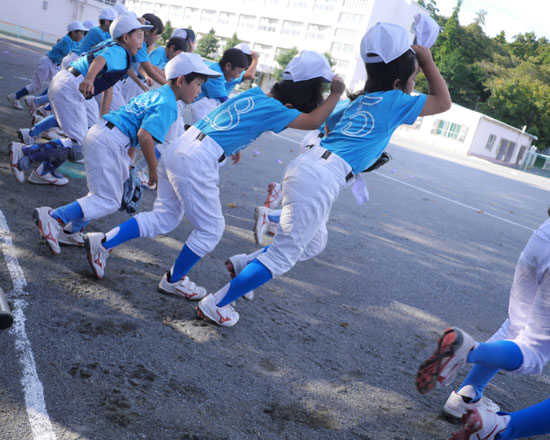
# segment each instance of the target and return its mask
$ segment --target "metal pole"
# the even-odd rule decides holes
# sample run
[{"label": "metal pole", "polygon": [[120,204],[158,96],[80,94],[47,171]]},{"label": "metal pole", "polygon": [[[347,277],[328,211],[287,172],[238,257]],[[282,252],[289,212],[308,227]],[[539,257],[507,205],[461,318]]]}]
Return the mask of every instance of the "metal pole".
[{"label": "metal pole", "polygon": [[0,290],[0,330],[9,328],[12,325],[14,318],[13,314],[11,313],[9,305],[1,287]]}]

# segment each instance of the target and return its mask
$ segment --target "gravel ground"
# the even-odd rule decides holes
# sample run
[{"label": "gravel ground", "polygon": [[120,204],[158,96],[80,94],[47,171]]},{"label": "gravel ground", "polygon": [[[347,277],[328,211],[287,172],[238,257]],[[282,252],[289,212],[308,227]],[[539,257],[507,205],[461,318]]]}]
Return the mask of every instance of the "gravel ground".
[{"label": "gravel ground", "polygon": [[[15,183],[6,155],[0,162],[1,210],[7,220],[15,253],[27,281],[24,316],[48,413],[57,439],[194,439],[322,439],[417,440],[444,439],[456,428],[438,416],[450,388],[421,397],[414,388],[415,369],[432,351],[439,332],[450,324],[462,327],[480,341],[489,337],[506,317],[508,292],[516,261],[532,230],[546,218],[547,180],[475,159],[397,142],[388,147],[395,160],[367,178],[372,201],[359,207],[348,190],[340,195],[329,223],[329,242],[325,252],[257,290],[254,301],[238,300],[241,321],[232,329],[219,328],[196,319],[194,304],[155,291],[163,272],[169,268],[191,230],[186,220],[168,236],[133,241],[117,248],[109,260],[105,278],[98,282],[92,278],[83,248],[64,248],[60,256],[52,257],[31,219],[33,207],[63,205],[86,193],[83,165],[64,165],[70,184],[62,189]],[[254,206],[263,202],[268,182],[280,179],[286,164],[295,156],[300,132],[288,131],[279,136],[264,135],[244,152],[242,163],[221,168],[220,189],[227,225],[221,244],[192,270],[190,278],[214,292],[229,280],[223,261],[232,254],[254,251],[252,231]],[[21,384],[22,370],[14,332],[2,331],[0,365],[0,439],[33,439]],[[525,377],[501,372],[488,387],[487,395],[510,412],[548,397],[549,375]],[[43,48],[0,36],[0,96],[24,86]],[[30,125],[26,112],[11,110],[3,97],[0,103],[0,145],[16,139],[16,129]],[[129,218],[120,212],[92,224],[88,229],[105,231]],[[0,265],[0,283],[15,307],[12,277],[5,265]],[[141,209],[151,209],[155,194],[148,191]]]}]

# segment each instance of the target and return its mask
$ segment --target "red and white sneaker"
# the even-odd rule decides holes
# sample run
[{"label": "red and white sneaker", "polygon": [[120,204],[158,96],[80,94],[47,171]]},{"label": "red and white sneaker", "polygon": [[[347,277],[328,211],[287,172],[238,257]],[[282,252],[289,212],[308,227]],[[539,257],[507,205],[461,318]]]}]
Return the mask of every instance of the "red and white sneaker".
[{"label": "red and white sneaker", "polygon": [[264,206],[257,206],[255,210],[255,223],[253,231],[254,231],[254,236],[255,240],[258,245],[263,245],[264,236],[266,234],[269,223],[268,215],[271,209]]},{"label": "red and white sneaker", "polygon": [[[236,277],[248,264],[248,258],[247,254],[238,254],[229,258],[225,263],[227,269],[232,279]],[[245,299],[252,300],[254,297],[254,290],[248,292],[243,296]]]},{"label": "red and white sneaker", "polygon": [[237,323],[239,319],[239,315],[230,304],[219,308],[215,303],[216,301],[213,294],[209,294],[200,300],[196,308],[198,316],[207,321],[211,321],[220,326],[231,327]]},{"label": "red and white sneaker", "polygon": [[467,385],[457,391],[453,391],[447,400],[443,408],[442,412],[445,417],[457,423],[468,410],[479,409],[485,411],[496,413],[500,411],[500,407],[490,399],[484,396],[474,402],[471,401],[478,395],[472,385]]},{"label": "red and white sneaker", "polygon": [[86,248],[89,264],[97,279],[100,279],[104,276],[104,272],[107,260],[110,254],[110,250],[105,249],[102,243],[105,237],[105,233],[99,233],[95,232],[85,234],[84,239],[84,244]]},{"label": "red and white sneaker", "polygon": [[458,328],[447,328],[439,339],[437,348],[430,357],[420,365],[416,377],[416,386],[419,393],[424,394],[443,385],[449,385],[456,375],[459,369],[467,363],[467,358],[470,351],[478,345],[470,335]]},{"label": "red and white sneaker", "polygon": [[466,414],[462,417],[462,421],[463,425],[462,429],[452,434],[450,440],[494,440],[497,435],[505,431],[510,421],[511,417],[508,415],[501,415],[480,409],[468,410]]},{"label": "red and white sneaker", "polygon": [[33,219],[39,230],[42,237],[46,242],[53,254],[58,255],[61,251],[59,241],[59,235],[62,230],[62,225],[54,218],[50,214],[52,207],[41,207],[33,209]]},{"label": "red and white sneaker", "polygon": [[265,202],[265,206],[269,208],[273,209],[277,208],[280,204],[282,200],[282,194],[281,185],[276,182],[271,182],[268,186],[268,193],[267,198]]},{"label": "red and white sneaker", "polygon": [[165,294],[169,294],[183,297],[188,300],[196,301],[200,300],[206,296],[207,292],[205,288],[197,285],[186,276],[175,282],[170,282],[168,278],[169,272],[165,273],[158,286],[158,291]]},{"label": "red and white sneaker", "polygon": [[24,171],[19,168],[19,161],[24,157],[23,150],[22,150],[25,145],[21,143],[15,142],[11,142],[8,146],[10,153],[10,163],[12,172],[14,176],[19,183],[24,183],[25,177]]},{"label": "red and white sneaker", "polygon": [[23,99],[23,100],[27,107],[29,113],[32,117],[35,113],[37,108],[34,99],[36,98],[32,95],[26,95]]},{"label": "red and white sneaker", "polygon": [[9,101],[13,108],[21,110],[23,107],[20,102],[15,96],[15,93],[11,93],[6,96],[7,100]]},{"label": "red and white sneaker", "polygon": [[27,128],[22,128],[17,130],[18,136],[21,142],[27,145],[32,145],[36,143],[36,138],[30,135],[30,133],[31,129]]},{"label": "red and white sneaker", "polygon": [[58,237],[58,240],[60,244],[68,245],[73,246],[84,246],[84,231],[69,232],[62,229]]}]

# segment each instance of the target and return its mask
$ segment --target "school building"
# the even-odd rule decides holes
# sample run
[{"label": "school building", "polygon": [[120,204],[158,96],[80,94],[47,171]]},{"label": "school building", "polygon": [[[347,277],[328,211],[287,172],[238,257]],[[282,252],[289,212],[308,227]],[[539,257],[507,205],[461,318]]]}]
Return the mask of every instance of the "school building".
[{"label": "school building", "polygon": [[403,125],[394,132],[400,137],[445,150],[461,153],[485,159],[496,163],[519,168],[522,164],[533,142],[537,140],[537,137],[503,122],[453,103],[449,110],[437,115],[418,118],[413,126]]}]

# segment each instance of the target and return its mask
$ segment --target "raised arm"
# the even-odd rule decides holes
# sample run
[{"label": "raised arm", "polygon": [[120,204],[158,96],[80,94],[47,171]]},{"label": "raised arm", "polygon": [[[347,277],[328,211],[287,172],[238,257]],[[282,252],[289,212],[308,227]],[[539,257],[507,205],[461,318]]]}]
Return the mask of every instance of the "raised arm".
[{"label": "raised arm", "polygon": [[419,65],[427,79],[430,93],[427,97],[425,104],[419,116],[426,116],[441,113],[449,109],[452,103],[449,91],[445,81],[439,71],[433,60],[430,49],[416,45],[411,46],[416,52]]}]

